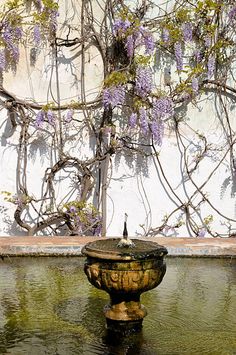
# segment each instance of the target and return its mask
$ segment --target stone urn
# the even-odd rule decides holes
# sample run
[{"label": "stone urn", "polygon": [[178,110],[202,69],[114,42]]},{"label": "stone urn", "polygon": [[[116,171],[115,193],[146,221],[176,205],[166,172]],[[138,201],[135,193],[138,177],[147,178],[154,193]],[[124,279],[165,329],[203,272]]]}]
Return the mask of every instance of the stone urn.
[{"label": "stone urn", "polygon": [[107,329],[111,331],[125,334],[141,330],[143,318],[147,315],[146,309],[140,302],[140,295],[145,292],[154,288],[160,284],[166,271],[166,265],[164,261],[164,256],[168,253],[166,248],[154,242],[132,239],[135,246],[131,248],[123,247],[118,247],[118,238],[109,239],[104,240],[99,240],[89,243],[83,247],[82,252],[87,258],[84,266],[84,270],[88,278],[89,282],[97,288],[106,291],[110,296],[110,303],[104,307],[104,311],[107,322]]}]

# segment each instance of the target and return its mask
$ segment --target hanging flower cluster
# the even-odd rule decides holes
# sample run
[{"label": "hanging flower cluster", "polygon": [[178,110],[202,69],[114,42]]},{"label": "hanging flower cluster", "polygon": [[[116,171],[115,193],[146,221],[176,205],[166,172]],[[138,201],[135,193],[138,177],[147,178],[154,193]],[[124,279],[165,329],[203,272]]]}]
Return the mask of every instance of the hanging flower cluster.
[{"label": "hanging flower cluster", "polygon": [[68,109],[64,118],[66,123],[70,123],[72,121],[74,113],[74,110],[73,109],[69,109],[69,111]]},{"label": "hanging flower cluster", "polygon": [[1,24],[2,29],[1,32],[2,47],[0,51],[0,70],[3,71],[13,66],[13,64],[17,64],[19,60],[19,44],[22,37],[21,19],[16,17],[16,19],[13,17],[4,20]]},{"label": "hanging flower cluster", "polygon": [[139,110],[139,115],[140,125],[141,133],[142,131],[143,135],[146,135],[148,132],[148,122],[147,113],[144,107],[141,107]]},{"label": "hanging flower cluster", "polygon": [[[57,28],[58,6],[57,2],[53,0],[47,1],[36,0],[33,1],[34,9],[31,14],[31,19],[26,27],[24,20],[24,15],[27,5],[27,1],[23,2],[17,1],[14,2],[10,1],[6,2],[5,11],[1,13],[0,18],[0,71],[3,72],[4,70],[15,69],[18,62],[19,62],[20,52],[19,46],[23,39],[24,32],[27,32],[27,27],[32,30],[32,38],[37,48],[41,42],[43,36],[45,39],[46,37],[50,38],[55,33]],[[31,20],[32,26],[29,25]]]},{"label": "hanging flower cluster", "polygon": [[178,71],[182,71],[183,69],[183,59],[182,46],[180,42],[176,42],[178,43],[175,43],[174,47],[176,60],[176,66]]},{"label": "hanging flower cluster", "polygon": [[33,36],[34,42],[36,46],[40,44],[42,40],[43,37],[48,37],[49,39],[54,37],[58,26],[57,19],[59,15],[57,2],[53,0],[51,1],[46,1],[36,0],[37,1],[34,1],[37,11],[33,14],[34,18],[33,23],[34,21]]},{"label": "hanging flower cluster", "polygon": [[112,86],[104,89],[103,94],[103,104],[105,109],[107,109],[111,106],[113,108],[124,103],[125,99],[125,90],[124,86],[120,85],[116,86]]},{"label": "hanging flower cluster", "polygon": [[228,17],[230,21],[234,21],[236,18],[236,6],[232,7],[228,14]]},{"label": "hanging flower cluster", "polygon": [[161,98],[153,100],[152,109],[148,111],[145,107],[141,107],[137,112],[132,112],[129,118],[128,123],[131,129],[136,128],[139,124],[141,133],[145,136],[149,132],[152,134],[153,140],[157,145],[161,146],[164,134],[164,120],[173,117],[174,113],[174,105],[172,100],[168,97],[159,97]]},{"label": "hanging flower cluster", "polygon": [[146,55],[152,55],[154,51],[155,47],[154,37],[151,32],[143,27],[137,19],[133,18],[133,16],[129,14],[128,18],[120,18],[116,19],[113,25],[113,32],[114,36],[118,39],[123,39],[125,42],[125,46],[127,50],[127,54],[130,59],[135,55],[135,50],[140,48],[142,46],[144,47]]},{"label": "hanging flower cluster", "polygon": [[170,38],[170,34],[168,29],[164,27],[162,31],[162,39],[165,44],[167,44],[169,42]]},{"label": "hanging flower cluster", "polygon": [[[139,129],[142,135],[151,133],[155,143],[161,145],[164,132],[165,122],[173,117],[174,113],[173,97],[178,101],[194,98],[201,93],[200,88],[204,80],[214,78],[216,65],[219,59],[224,57],[224,52],[233,44],[228,40],[217,37],[215,25],[211,23],[209,16],[219,11],[224,12],[224,16],[234,22],[236,18],[236,7],[220,5],[216,1],[203,0],[197,2],[195,7],[189,4],[171,14],[167,14],[164,20],[159,22],[159,27],[156,28],[155,37],[145,24],[126,9],[115,20],[112,27],[114,40],[122,42],[128,59],[125,68],[121,69],[122,74],[126,76],[126,80],[106,80],[103,92],[103,104],[105,109],[112,108],[121,108],[124,104],[132,109],[127,122],[131,129]],[[181,78],[180,82],[176,84],[173,95],[164,91],[162,87],[156,88],[153,78],[154,70],[150,67],[156,51],[159,53],[163,51],[174,59],[176,69]],[[133,104],[126,101],[133,97]],[[170,87],[171,77],[168,82]]]},{"label": "hanging flower cluster", "polygon": [[41,39],[41,34],[40,27],[37,23],[34,27],[33,36],[35,45],[38,46],[40,45],[41,41],[42,37]]},{"label": "hanging flower cluster", "polygon": [[150,94],[152,90],[152,72],[150,68],[151,67],[139,66],[136,71],[135,86],[135,90],[137,94],[143,98]]},{"label": "hanging flower cluster", "polygon": [[152,121],[151,126],[151,130],[153,137],[154,143],[155,143],[159,146],[163,145],[162,144],[163,139],[164,135],[164,124],[163,120],[159,119]]},{"label": "hanging flower cluster", "polygon": [[35,126],[36,128],[40,128],[42,127],[44,122],[48,122],[50,125],[54,125],[55,121],[55,115],[51,109],[49,109],[45,108],[37,112],[35,122]]},{"label": "hanging flower cluster", "polygon": [[[233,45],[233,41],[230,39],[230,35],[224,37],[224,32],[219,36],[217,32],[217,27],[214,20],[215,16],[220,13],[225,20],[225,32],[227,27],[235,24],[236,16],[236,6],[230,6],[230,3],[219,3],[216,1],[203,0],[196,2],[196,6],[188,5],[172,14],[166,15],[166,17],[160,24],[159,40],[156,44],[166,51],[166,55],[170,54],[175,57],[176,68],[179,74],[182,75],[181,92],[178,87],[178,92],[181,97],[196,95],[200,94],[199,87],[204,80],[213,78],[216,73],[215,70],[216,63],[223,63],[229,53],[230,49]],[[183,77],[186,78],[183,82]]]},{"label": "hanging flower cluster", "polygon": [[153,111],[152,109],[153,117],[156,118],[162,118],[160,119],[168,118],[172,117],[174,113],[174,107],[173,102],[170,98],[166,97],[162,97],[154,101],[153,106]]},{"label": "hanging flower cluster", "polygon": [[[113,36],[119,41],[123,41],[127,57],[130,58],[130,66],[123,72],[111,73],[105,82],[105,86],[103,92],[103,105],[105,109],[112,108],[121,108],[126,102],[126,97],[130,97],[131,94],[135,96],[136,104],[131,113],[128,119],[128,124],[131,129],[139,129],[143,136],[150,134],[153,138],[154,143],[161,145],[164,132],[165,119],[172,118],[174,111],[174,107],[172,99],[163,93],[160,95],[159,99],[150,100],[155,90],[155,86],[153,80],[153,73],[150,65],[151,57],[155,52],[156,44],[152,33],[131,15],[126,14],[116,19],[113,25]],[[183,66],[182,47],[181,42],[176,44],[176,56],[178,60],[178,67],[181,71]],[[184,37],[190,42],[192,38],[192,26],[189,22],[183,28]],[[162,37],[167,44],[170,39],[170,34],[168,28],[163,28]]]},{"label": "hanging flower cluster", "polygon": [[193,36],[192,23],[188,22],[182,25],[182,28],[183,38],[185,42],[192,42],[193,37],[191,36]]},{"label": "hanging flower cluster", "polygon": [[130,115],[128,123],[131,129],[135,128],[137,123],[137,119],[138,119],[137,113],[133,113],[135,112],[131,113],[131,115]]},{"label": "hanging flower cluster", "polygon": [[84,202],[75,200],[64,205],[63,208],[68,216],[73,226],[73,229],[77,234],[97,235],[97,236],[101,234],[101,216],[97,209],[91,204]]}]

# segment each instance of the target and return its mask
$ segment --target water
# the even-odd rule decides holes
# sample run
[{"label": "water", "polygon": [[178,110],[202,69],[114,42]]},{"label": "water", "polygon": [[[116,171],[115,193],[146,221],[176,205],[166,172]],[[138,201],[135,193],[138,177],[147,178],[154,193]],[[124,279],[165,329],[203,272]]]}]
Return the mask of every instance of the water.
[{"label": "water", "polygon": [[236,260],[171,258],[167,258],[167,272],[161,284],[157,288],[142,295],[142,303],[148,308],[148,316],[144,319],[142,332],[122,339],[110,338],[105,329],[105,321],[102,310],[108,299],[108,295],[104,292],[96,289],[89,284],[83,272],[83,258],[7,258],[0,262],[0,354],[65,355],[79,354],[118,355],[130,354],[151,355],[203,354],[220,355],[236,354]]}]

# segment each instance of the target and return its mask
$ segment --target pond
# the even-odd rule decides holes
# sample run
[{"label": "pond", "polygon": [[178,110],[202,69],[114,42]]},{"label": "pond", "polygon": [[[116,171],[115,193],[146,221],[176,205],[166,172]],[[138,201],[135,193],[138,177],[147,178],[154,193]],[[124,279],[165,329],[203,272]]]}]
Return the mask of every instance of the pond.
[{"label": "pond", "polygon": [[108,295],[104,292],[96,289],[88,283],[87,279],[83,272],[84,259],[79,257],[35,258],[5,258],[0,263],[0,354],[12,354],[16,355],[31,354],[35,355],[48,354],[53,355],[90,354],[119,354],[139,354],[143,355],[168,354],[174,355],[181,354],[236,354],[236,259],[207,259],[167,258],[167,272],[161,284],[155,289],[143,294],[140,298],[148,311],[148,316],[144,319],[142,332],[125,338],[118,339],[110,338],[105,329],[105,320],[102,310],[108,299]]}]

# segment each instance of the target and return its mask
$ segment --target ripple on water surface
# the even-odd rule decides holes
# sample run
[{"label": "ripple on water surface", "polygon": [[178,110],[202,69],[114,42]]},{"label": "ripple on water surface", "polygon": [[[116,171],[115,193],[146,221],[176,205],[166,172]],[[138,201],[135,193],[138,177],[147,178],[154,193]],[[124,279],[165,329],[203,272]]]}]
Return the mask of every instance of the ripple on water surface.
[{"label": "ripple on water surface", "polygon": [[74,354],[108,354],[112,355],[129,354],[153,355],[158,354],[210,354],[214,355],[227,354],[236,354],[236,260],[167,258],[167,272],[160,286],[142,295],[142,302],[148,310],[148,315],[144,320],[142,332],[128,337],[115,339],[106,333],[103,309],[108,300],[107,294],[92,287],[83,272],[83,266],[84,258],[11,258],[0,262],[0,353],[17,355],[30,354],[36,355],[47,354],[69,355]]}]

